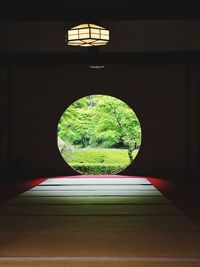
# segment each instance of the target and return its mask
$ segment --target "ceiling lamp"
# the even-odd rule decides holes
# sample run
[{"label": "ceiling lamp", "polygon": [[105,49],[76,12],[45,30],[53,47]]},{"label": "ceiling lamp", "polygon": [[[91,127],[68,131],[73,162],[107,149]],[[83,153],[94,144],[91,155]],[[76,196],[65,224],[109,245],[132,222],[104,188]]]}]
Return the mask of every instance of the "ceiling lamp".
[{"label": "ceiling lamp", "polygon": [[81,24],[68,30],[68,34],[66,36],[67,40],[66,41],[68,45],[75,46],[81,46],[85,47],[98,46],[105,45],[108,43],[109,39],[109,30],[107,30],[104,28],[94,24]]}]

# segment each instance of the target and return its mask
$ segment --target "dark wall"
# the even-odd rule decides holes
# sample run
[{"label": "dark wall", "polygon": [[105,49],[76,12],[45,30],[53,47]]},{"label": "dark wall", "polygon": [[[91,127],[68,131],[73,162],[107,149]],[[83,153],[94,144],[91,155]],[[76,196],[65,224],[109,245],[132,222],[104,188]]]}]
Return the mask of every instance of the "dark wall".
[{"label": "dark wall", "polygon": [[[110,21],[100,21],[99,24],[110,30],[110,40],[109,45],[100,47],[100,50],[108,53],[113,52],[147,52],[170,51],[200,51],[200,37],[199,33],[200,23],[200,19],[194,19],[192,20],[146,20],[148,21],[136,20]],[[75,53],[79,52],[84,53],[88,50],[84,48],[66,46],[65,39],[65,35],[68,29],[81,23],[80,21],[64,21],[20,21],[0,22],[1,41],[0,44],[0,52],[45,53]]]},{"label": "dark wall", "polygon": [[7,128],[2,131],[4,143],[4,161],[9,162],[9,169],[13,177],[22,177],[26,178],[59,175],[71,175],[77,173],[63,161],[57,147],[57,124],[62,113],[72,102],[88,94],[107,94],[120,98],[132,107],[136,113],[142,125],[142,145],[139,153],[132,165],[121,173],[127,175],[139,175],[174,178],[196,177],[199,172],[198,163],[197,124],[197,110],[194,105],[197,100],[197,86],[194,81],[198,77],[194,75],[194,68],[179,64],[146,64],[125,66],[121,65],[115,66],[111,65],[101,70],[91,70],[88,66],[46,65],[31,65],[18,65],[7,67],[3,66],[1,72],[4,101],[4,124]]},{"label": "dark wall", "polygon": [[112,32],[110,45],[100,49],[100,53],[108,64],[103,70],[90,70],[87,63],[88,50],[66,46],[64,37],[67,25],[64,21],[56,22],[52,21],[42,22],[37,21],[1,22],[0,27],[2,39],[0,43],[0,69],[1,137],[1,149],[0,153],[3,179],[28,179],[33,177],[77,174],[64,161],[58,151],[56,139],[57,124],[62,113],[71,103],[79,98],[89,94],[105,94],[112,95],[121,99],[131,106],[137,114],[142,126],[142,148],[131,166],[122,172],[122,174],[151,176],[178,179],[198,178],[200,171],[199,163],[200,157],[200,147],[199,143],[200,131],[199,124],[200,107],[199,81],[200,75],[199,67],[200,55],[200,41],[198,33],[200,20],[183,21],[173,20],[171,21],[125,21],[105,22]]}]

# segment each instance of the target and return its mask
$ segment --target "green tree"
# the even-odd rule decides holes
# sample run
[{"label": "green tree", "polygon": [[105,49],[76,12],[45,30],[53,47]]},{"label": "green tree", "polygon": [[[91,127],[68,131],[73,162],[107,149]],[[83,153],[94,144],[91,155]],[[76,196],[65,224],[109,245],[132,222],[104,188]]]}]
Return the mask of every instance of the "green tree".
[{"label": "green tree", "polygon": [[130,161],[132,162],[133,158],[131,153],[136,149],[138,149],[141,143],[141,129],[140,124],[136,115],[130,107],[122,101],[113,97],[109,96],[96,96],[97,100],[97,106],[95,114],[95,119],[98,123],[95,128],[95,136],[98,141],[102,143],[106,142],[105,143],[109,145],[113,145],[117,143],[121,144],[125,148],[127,148]]},{"label": "green tree", "polygon": [[78,145],[84,148],[88,146],[89,141],[90,137],[90,130],[92,126],[91,122],[92,112],[91,107],[90,107],[86,98],[83,98],[79,100],[70,105],[63,114],[58,125],[58,136],[64,141],[74,145]]},{"label": "green tree", "polygon": [[62,116],[58,125],[58,135],[63,141],[82,148],[91,147],[100,147],[109,148],[119,146],[127,149],[129,158],[132,163],[133,158],[132,153],[135,149],[138,149],[141,143],[141,127],[136,115],[130,107],[122,101],[114,97],[103,95],[92,95],[80,99],[69,106]]}]

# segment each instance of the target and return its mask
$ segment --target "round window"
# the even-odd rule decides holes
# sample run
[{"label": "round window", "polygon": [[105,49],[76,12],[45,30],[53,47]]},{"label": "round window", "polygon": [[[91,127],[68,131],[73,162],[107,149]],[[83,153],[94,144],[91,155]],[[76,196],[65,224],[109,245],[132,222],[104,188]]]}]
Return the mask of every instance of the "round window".
[{"label": "round window", "polygon": [[141,125],[134,111],[125,103],[121,100],[112,96],[104,95],[90,95],[77,100],[71,104],[63,113],[58,124],[57,141],[59,150],[63,158],[73,169],[82,174],[116,174],[120,172],[130,165],[138,153],[141,143]]}]

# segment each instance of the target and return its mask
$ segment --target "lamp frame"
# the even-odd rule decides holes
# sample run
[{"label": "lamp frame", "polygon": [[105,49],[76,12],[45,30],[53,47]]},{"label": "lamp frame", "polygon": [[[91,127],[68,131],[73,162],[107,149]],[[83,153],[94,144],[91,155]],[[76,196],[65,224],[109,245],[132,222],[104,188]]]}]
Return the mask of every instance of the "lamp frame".
[{"label": "lamp frame", "polygon": [[87,23],[89,24],[82,24],[72,28],[68,30],[68,34],[66,36],[66,41],[68,45],[77,46],[89,47],[93,46],[97,46],[106,45],[109,41],[109,30],[95,24],[91,24]]}]

